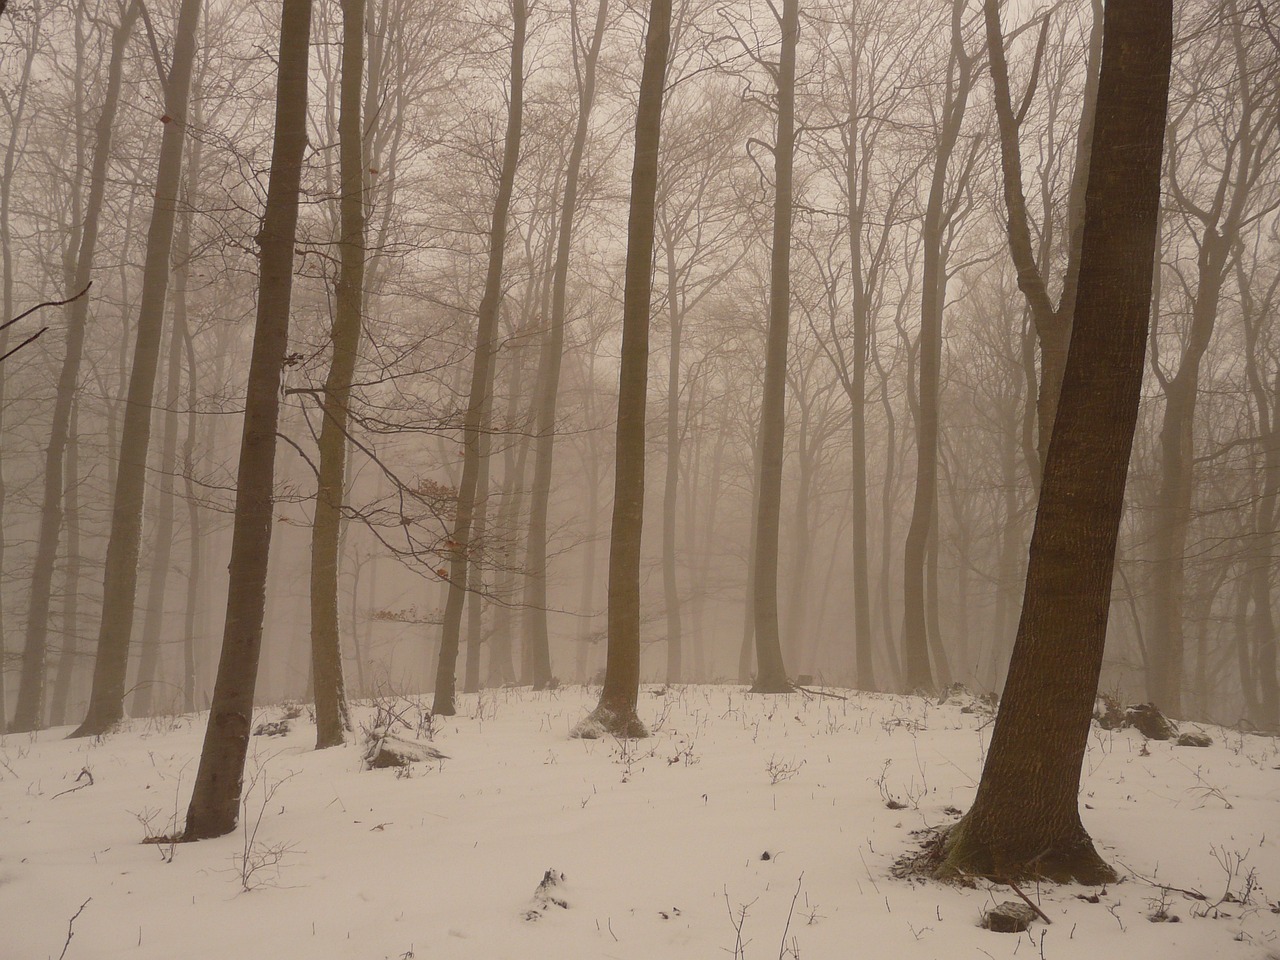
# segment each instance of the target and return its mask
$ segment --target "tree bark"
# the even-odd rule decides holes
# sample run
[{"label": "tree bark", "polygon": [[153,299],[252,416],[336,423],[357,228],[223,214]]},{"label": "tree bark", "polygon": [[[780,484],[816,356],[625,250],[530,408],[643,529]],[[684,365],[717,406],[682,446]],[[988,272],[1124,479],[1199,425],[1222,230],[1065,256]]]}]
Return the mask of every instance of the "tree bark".
[{"label": "tree bark", "polygon": [[227,607],[220,660],[200,762],[183,838],[193,841],[228,834],[237,823],[261,648],[274,498],[274,465],[281,379],[287,351],[293,263],[306,126],[311,0],[283,0],[273,152],[264,219],[258,236],[260,273],[255,335],[250,365],[238,472]]},{"label": "tree bark", "polygon": [[323,419],[320,431],[318,481],[312,534],[310,595],[312,664],[317,722],[317,749],[340,745],[350,727],[344,684],[338,610],[339,545],[347,458],[346,428],[349,421],[349,403],[363,324],[365,236],[363,131],[361,109],[363,95],[365,0],[342,0],[343,30],[339,121],[339,275],[336,286],[334,319],[330,337],[333,352],[322,398]]},{"label": "tree bark", "polygon": [[565,334],[567,281],[582,162],[585,151],[595,93],[596,69],[608,13],[608,0],[599,0],[594,29],[580,65],[578,58],[577,3],[570,0],[570,15],[574,22],[574,67],[578,82],[578,115],[566,168],[553,273],[550,323],[542,342],[539,360],[534,471],[531,495],[524,589],[526,642],[531,647],[534,689],[544,689],[551,680],[547,615],[547,528],[555,442],[557,403]]},{"label": "tree bark", "polygon": [[623,328],[619,378],[614,501],[611,528],[607,617],[608,643],[604,686],[596,709],[574,732],[583,736],[647,737],[648,731],[636,713],[640,670],[640,568],[644,497],[646,403],[658,164],[664,91],[671,35],[671,0],[651,0],[636,121],[623,300]]},{"label": "tree bark", "polygon": [[523,62],[527,19],[526,0],[512,0],[513,28],[510,62],[510,85],[503,159],[489,237],[489,259],[484,291],[478,313],[478,327],[468,404],[464,420],[464,461],[450,543],[449,585],[443,618],[442,637],[436,674],[433,712],[442,715],[454,715],[455,672],[467,586],[468,565],[476,546],[471,539],[481,452],[480,435],[490,410],[499,309],[502,296],[503,267],[509,210],[519,156],[523,111]]},{"label": "tree bark", "polygon": [[188,124],[188,103],[202,0],[182,0],[175,29],[172,65],[167,77],[162,77],[165,115],[159,120],[163,127],[157,172],[155,198],[148,231],[142,290],[126,405],[105,570],[103,606],[88,715],[72,736],[101,735],[122,717],[129,650],[133,627],[152,409],[170,272],[172,246],[181,180],[184,138]]},{"label": "tree bark", "polygon": [[1113,881],[1116,873],[1098,855],[1079,817],[1079,783],[1103,653],[1117,540],[1142,381],[1148,326],[1172,44],[1172,0],[1110,0],[1106,8],[1096,127],[1087,195],[1079,291],[1069,355],[1032,539],[1023,610],[1008,678],[978,792],[970,812],[943,838],[940,874],[977,874],[1007,881],[1030,875],[1092,884]]},{"label": "tree bark", "polygon": [[911,518],[904,545],[904,655],[907,687],[911,691],[934,692],[936,668],[946,669],[940,661],[931,668],[926,603],[926,572],[929,536],[937,522],[938,411],[941,376],[942,327],[946,288],[945,237],[951,205],[947,197],[948,168],[957,144],[976,68],[973,58],[965,51],[963,37],[963,1],[955,0],[951,21],[951,49],[944,103],[922,233],[923,255],[921,317],[919,333],[919,394],[916,436],[917,473]]},{"label": "tree bark", "polygon": [[[74,299],[66,308],[66,350],[60,372],[44,466],[43,499],[31,582],[29,610],[22,659],[22,668],[14,717],[8,732],[26,732],[38,729],[42,721],[47,637],[51,588],[63,516],[64,456],[83,352],[89,297]],[[114,123],[119,100],[125,46],[138,17],[140,5],[134,0],[122,12],[121,20],[113,32],[104,101],[95,132],[94,156],[75,272],[77,291],[86,288],[91,281],[102,210]]]},{"label": "tree bark", "polygon": [[780,17],[781,49],[777,75],[777,130],[773,149],[775,189],[771,260],[769,310],[760,429],[761,459],[753,567],[753,601],[757,670],[752,693],[781,693],[793,690],[783,662],[778,613],[778,554],[785,430],[785,402],[790,308],[790,262],[795,134],[795,91],[796,51],[799,28],[799,0],[784,0]]}]

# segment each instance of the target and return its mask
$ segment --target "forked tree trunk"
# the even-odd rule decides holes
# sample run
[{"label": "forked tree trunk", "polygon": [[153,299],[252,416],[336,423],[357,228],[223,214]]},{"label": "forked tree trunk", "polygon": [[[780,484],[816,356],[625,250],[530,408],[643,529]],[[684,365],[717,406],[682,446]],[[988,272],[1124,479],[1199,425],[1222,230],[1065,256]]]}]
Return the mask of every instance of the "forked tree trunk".
[{"label": "forked tree trunk", "polygon": [[1117,539],[1142,380],[1148,326],[1172,44],[1172,0],[1108,0],[1096,124],[1086,202],[1082,260],[1072,340],[1032,538],[1023,610],[1008,678],[979,788],[970,812],[944,837],[939,873],[981,875],[1008,881],[1029,875],[1092,884],[1114,881],[1115,871],[1098,856],[1079,816],[1079,783],[1102,660]]},{"label": "forked tree trunk", "polygon": [[[86,295],[71,302],[66,309],[66,348],[55,397],[50,436],[45,456],[42,506],[31,578],[30,599],[17,701],[10,732],[26,732],[38,729],[42,721],[50,595],[63,516],[63,466],[72,406],[75,398],[83,350],[89,301]],[[119,99],[125,46],[140,12],[139,2],[131,0],[112,36],[112,44],[102,111],[96,127],[93,163],[76,266],[76,292],[89,286],[92,274],[105,191],[112,136]]]},{"label": "forked tree trunk", "polygon": [[636,713],[640,672],[640,568],[644,494],[646,404],[658,162],[665,81],[671,34],[671,0],[651,0],[636,120],[623,300],[623,327],[619,377],[614,503],[611,527],[607,618],[608,640],[604,686],[596,709],[574,732],[583,736],[647,737],[648,731]]},{"label": "forked tree trunk", "polygon": [[777,75],[777,128],[773,151],[775,184],[768,321],[760,428],[760,466],[752,584],[757,671],[752,693],[780,693],[792,690],[783,661],[779,631],[778,600],[779,533],[785,432],[785,401],[790,307],[790,259],[795,131],[794,123],[796,52],[799,24],[799,0],[784,0],[780,17],[781,49]]},{"label": "forked tree trunk", "polygon": [[165,116],[159,119],[163,128],[156,178],[156,189],[147,240],[141,299],[127,396],[104,577],[103,606],[88,714],[73,736],[101,735],[122,717],[126,676],[135,610],[138,567],[153,401],[171,266],[171,256],[181,178],[184,140],[188,122],[188,103],[202,0],[182,0],[175,29],[172,64],[168,76],[163,78]]},{"label": "forked tree trunk", "polygon": [[250,364],[238,473],[226,614],[220,661],[195,785],[182,839],[195,840],[224,835],[234,829],[238,818],[243,771],[248,746],[261,647],[274,498],[274,463],[282,374],[287,351],[294,251],[306,126],[311,0],[283,0],[272,163],[263,223],[258,235],[260,274],[255,334]]},{"label": "forked tree trunk", "polygon": [[442,715],[454,715],[455,674],[470,559],[476,545],[471,541],[480,461],[480,435],[490,410],[499,312],[502,295],[503,266],[509,209],[519,155],[523,114],[523,63],[527,16],[525,0],[512,0],[513,30],[510,61],[510,88],[503,158],[489,236],[489,258],[484,291],[478,312],[478,327],[468,403],[464,420],[464,461],[451,537],[448,592],[443,617],[442,637],[436,673],[432,712]]},{"label": "forked tree trunk", "polygon": [[365,263],[365,237],[363,131],[361,114],[364,55],[365,0],[342,0],[343,26],[339,129],[340,229],[339,266],[331,340],[333,352],[322,398],[323,420],[320,431],[318,481],[312,534],[310,592],[312,669],[315,692],[318,749],[340,745],[350,727],[344,683],[338,613],[339,546],[347,453],[346,430],[349,419],[349,401],[361,335]]}]

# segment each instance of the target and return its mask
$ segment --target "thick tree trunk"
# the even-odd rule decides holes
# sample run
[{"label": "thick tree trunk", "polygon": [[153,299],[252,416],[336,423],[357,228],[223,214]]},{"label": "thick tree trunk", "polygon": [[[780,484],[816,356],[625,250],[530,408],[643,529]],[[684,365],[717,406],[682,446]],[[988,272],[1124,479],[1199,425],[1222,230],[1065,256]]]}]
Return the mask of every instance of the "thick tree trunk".
[{"label": "thick tree trunk", "polygon": [[[465,655],[463,693],[477,693],[479,688],[481,648],[483,644],[483,612],[487,603],[484,580],[484,565],[480,556],[473,556],[468,575],[471,588],[467,604],[467,636]],[[476,501],[473,528],[475,541],[482,544],[486,543],[486,530],[490,497],[490,424],[486,424],[481,436],[480,462],[476,486]]]},{"label": "thick tree trunk", "polygon": [[753,566],[753,600],[757,670],[752,692],[778,693],[791,691],[782,656],[778,609],[779,532],[784,451],[786,382],[790,308],[790,258],[795,134],[794,130],[796,51],[799,28],[799,0],[784,0],[780,20],[782,34],[777,79],[777,128],[773,151],[775,188],[770,278],[770,292],[760,430],[761,458]]},{"label": "thick tree trunk", "polygon": [[1107,5],[1095,135],[1086,205],[1082,261],[1072,341],[1032,539],[1023,611],[1008,679],[979,788],[970,812],[944,838],[939,872],[976,874],[1006,880],[1032,875],[1092,884],[1112,881],[1116,874],[1098,855],[1079,817],[1079,783],[1103,653],[1116,546],[1141,386],[1148,325],[1172,43],[1172,2],[1111,0]]},{"label": "thick tree trunk", "polygon": [[260,276],[254,343],[250,363],[238,474],[225,627],[211,710],[183,838],[193,840],[225,835],[237,824],[261,648],[274,498],[274,465],[281,379],[288,346],[289,315],[300,184],[306,133],[311,0],[282,0],[274,143],[265,214],[259,234]]},{"label": "thick tree trunk", "polygon": [[478,327],[468,403],[464,420],[464,460],[452,531],[448,592],[443,619],[442,638],[436,673],[433,712],[442,715],[454,715],[455,673],[467,587],[468,566],[476,545],[471,541],[480,458],[480,434],[490,409],[499,311],[502,295],[503,266],[509,209],[519,155],[523,110],[523,62],[527,16],[525,0],[512,0],[513,27],[507,123],[503,158],[489,237],[489,259],[484,291],[478,312]]},{"label": "thick tree trunk", "polygon": [[671,34],[671,0],[651,0],[637,113],[632,174],[623,301],[623,327],[617,416],[615,486],[610,545],[608,595],[608,644],[604,687],[597,708],[575,731],[585,736],[645,737],[648,732],[636,713],[640,671],[640,567],[644,496],[646,404],[658,162],[665,81]]},{"label": "thick tree trunk", "polygon": [[[64,455],[83,351],[89,301],[86,295],[70,303],[66,310],[66,349],[58,381],[49,440],[45,456],[42,507],[32,572],[29,608],[22,660],[22,671],[11,732],[26,732],[37,729],[42,721],[50,595],[63,516],[62,504]],[[125,47],[141,9],[135,0],[125,9],[113,35],[104,99],[95,134],[94,157],[75,272],[77,292],[87,287],[91,280],[105,192],[108,161],[120,90]]]},{"label": "thick tree trunk", "polygon": [[331,330],[332,356],[322,398],[323,416],[319,441],[319,473],[312,534],[310,596],[312,669],[314,682],[317,726],[317,750],[341,744],[350,727],[343,675],[338,609],[339,548],[347,457],[346,427],[349,421],[349,403],[363,324],[365,253],[364,168],[361,107],[363,95],[365,0],[343,0],[343,33],[339,124],[339,275],[336,286],[334,322]]},{"label": "thick tree trunk", "polygon": [[126,674],[133,627],[152,409],[171,265],[171,255],[181,178],[184,139],[188,123],[188,105],[201,0],[182,0],[174,33],[173,60],[164,84],[165,106],[154,201],[148,233],[141,299],[126,404],[105,571],[103,606],[91,696],[87,716],[73,736],[101,735],[122,717]]}]

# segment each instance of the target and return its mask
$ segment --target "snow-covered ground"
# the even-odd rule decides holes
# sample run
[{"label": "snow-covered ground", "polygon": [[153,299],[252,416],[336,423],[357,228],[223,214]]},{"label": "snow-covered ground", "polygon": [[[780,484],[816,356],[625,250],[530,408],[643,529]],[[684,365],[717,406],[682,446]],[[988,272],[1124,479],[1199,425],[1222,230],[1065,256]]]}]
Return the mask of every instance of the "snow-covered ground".
[{"label": "snow-covered ground", "polygon": [[[1109,889],[1028,885],[1025,891],[1053,921],[1021,934],[994,934],[976,925],[983,908],[1016,897],[1010,889],[983,883],[972,889],[892,879],[891,864],[919,840],[912,832],[947,824],[972,801],[990,718],[919,698],[839,693],[849,697],[749,696],[740,687],[644,688],[640,709],[654,736],[633,742],[569,740],[568,731],[594,704],[599,690],[574,687],[539,694],[517,688],[461,697],[458,717],[436,720],[432,743],[449,758],[400,770],[362,770],[361,744],[316,753],[305,713],[285,736],[253,738],[243,830],[221,839],[174,847],[140,842],[181,825],[196,767],[205,716],[138,721],[99,741],[65,740],[66,729],[0,739],[0,959],[15,960],[153,958],[190,960],[381,958],[749,958],[1020,958],[1158,960],[1280,957],[1280,747],[1276,740],[1209,728],[1215,743],[1204,750],[1145,741],[1136,731],[1093,731],[1084,770],[1083,817],[1104,856],[1129,876]],[[397,700],[394,709],[415,726],[427,701]],[[358,724],[373,723],[373,705],[356,708]],[[1203,902],[1152,882],[1207,895]],[[537,893],[549,870],[558,882]],[[1149,920],[1163,910],[1174,923]]]}]

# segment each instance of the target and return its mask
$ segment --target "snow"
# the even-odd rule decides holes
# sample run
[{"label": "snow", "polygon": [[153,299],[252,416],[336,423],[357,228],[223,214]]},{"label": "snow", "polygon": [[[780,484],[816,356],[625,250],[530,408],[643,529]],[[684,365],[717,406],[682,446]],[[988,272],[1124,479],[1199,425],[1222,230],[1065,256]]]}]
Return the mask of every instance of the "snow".
[{"label": "snow", "polygon": [[[1105,857],[1130,877],[1107,889],[1026,885],[1024,891],[1054,921],[1018,935],[979,929],[983,909],[1017,898],[1009,888],[983,883],[972,889],[892,878],[891,864],[920,840],[913,832],[947,824],[971,802],[989,732],[989,716],[924,699],[838,692],[843,696],[753,696],[738,686],[643,688],[639,714],[654,735],[642,741],[569,739],[570,731],[595,705],[599,690],[573,687],[542,693],[510,688],[459,698],[459,715],[396,734],[424,737],[448,757],[397,769],[363,770],[363,742],[316,753],[305,713],[281,736],[252,739],[242,829],[230,837],[176,846],[140,842],[182,824],[198,758],[204,715],[137,721],[98,741],[65,740],[69,728],[0,739],[0,958],[19,960],[119,958],[307,958],[557,958],[1020,958],[1157,960],[1280,957],[1280,748],[1276,740],[1207,727],[1213,746],[1200,749],[1146,741],[1136,731],[1092,731],[1081,794],[1085,823]],[[391,705],[415,727],[426,719],[423,700]],[[357,705],[355,719],[369,727],[388,713]],[[1152,880],[1209,896],[1205,903],[1152,886]],[[280,718],[280,708],[261,711],[255,722]],[[1181,922],[1151,922],[1161,908]]]}]

